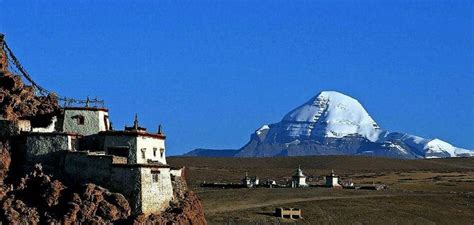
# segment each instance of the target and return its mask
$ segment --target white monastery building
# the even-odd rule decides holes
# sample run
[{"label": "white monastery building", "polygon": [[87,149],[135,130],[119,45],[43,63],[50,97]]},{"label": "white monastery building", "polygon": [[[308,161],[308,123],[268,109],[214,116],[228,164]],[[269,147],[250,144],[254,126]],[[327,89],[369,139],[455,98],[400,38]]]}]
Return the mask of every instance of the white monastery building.
[{"label": "white monastery building", "polygon": [[326,176],[326,182],[325,186],[330,187],[341,187],[341,185],[339,183],[339,176],[337,176],[334,172],[334,170],[332,170],[330,175]]},{"label": "white monastery building", "polygon": [[298,169],[296,169],[294,175],[292,176],[291,187],[294,188],[301,187],[305,187],[309,186],[306,182],[306,177],[301,169],[301,167],[298,167]]},{"label": "white monastery building", "polygon": [[118,131],[112,129],[108,114],[108,109],[93,107],[64,107],[61,113],[53,118],[49,126],[42,128],[31,127],[27,121],[21,121],[11,122],[17,127],[16,131],[21,139],[20,144],[24,150],[26,165],[32,165],[42,162],[43,168],[63,173],[73,182],[81,183],[92,182],[105,187],[113,191],[121,193],[128,199],[134,214],[158,214],[168,207],[170,202],[174,197],[173,193],[172,176],[181,176],[183,169],[173,169],[167,164],[166,157],[165,136],[160,125],[157,132],[151,133],[139,125],[137,115],[132,126]]}]

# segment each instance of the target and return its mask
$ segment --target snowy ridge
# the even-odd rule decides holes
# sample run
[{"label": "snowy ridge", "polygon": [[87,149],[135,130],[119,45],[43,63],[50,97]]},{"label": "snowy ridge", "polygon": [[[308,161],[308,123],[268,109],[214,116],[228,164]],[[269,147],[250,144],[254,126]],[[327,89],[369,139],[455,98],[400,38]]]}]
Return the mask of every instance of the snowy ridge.
[{"label": "snowy ridge", "polygon": [[301,126],[294,127],[290,127],[292,136],[299,136],[304,135],[309,136],[313,135],[338,138],[353,134],[357,134],[375,142],[382,131],[376,123],[358,101],[350,97],[335,91],[324,91],[319,94],[306,103],[292,111],[283,118],[282,122],[297,123]]},{"label": "snowy ridge", "polygon": [[[460,156],[464,154],[467,154],[464,156],[474,156],[474,151],[472,151],[460,148],[455,147],[448,143],[438,139],[434,139],[430,141],[425,145],[424,150],[425,150],[427,155],[429,155],[435,153],[439,153],[444,152],[448,153],[453,157]],[[429,157],[431,156],[426,156]]]},{"label": "snowy ridge", "polygon": [[[265,140],[268,133],[283,140],[288,140],[284,143],[284,146],[299,144],[301,140],[324,138],[331,138],[336,139],[356,137],[362,137],[374,143],[380,143],[380,146],[388,151],[397,151],[399,155],[408,155],[417,157],[434,158],[464,156],[474,156],[474,151],[455,147],[448,143],[439,139],[427,139],[413,135],[395,132],[390,132],[382,130],[367,112],[359,101],[351,97],[335,91],[323,91],[305,103],[284,116],[280,123],[263,126],[255,132],[261,142]],[[290,139],[281,139],[281,136],[288,137]],[[369,149],[363,152],[373,152],[373,150]],[[279,140],[273,137],[273,140]]]},{"label": "snowy ridge", "polygon": [[258,129],[257,129],[255,133],[258,135],[260,135],[265,131],[269,130],[271,128],[267,125],[263,125],[263,126]]},{"label": "snowy ridge", "polygon": [[[427,158],[468,157],[474,156],[474,150],[470,150],[459,148],[439,139],[428,139],[408,134],[397,132],[389,132],[381,129],[364,108],[360,102],[351,97],[335,91],[323,91],[302,105],[285,115],[280,122],[262,126],[251,135],[250,141],[239,150],[231,151],[221,151],[223,156],[246,157],[302,156],[309,155],[357,155],[391,157],[408,159]],[[194,156],[211,156],[216,157],[220,151],[200,150],[188,154]]]}]

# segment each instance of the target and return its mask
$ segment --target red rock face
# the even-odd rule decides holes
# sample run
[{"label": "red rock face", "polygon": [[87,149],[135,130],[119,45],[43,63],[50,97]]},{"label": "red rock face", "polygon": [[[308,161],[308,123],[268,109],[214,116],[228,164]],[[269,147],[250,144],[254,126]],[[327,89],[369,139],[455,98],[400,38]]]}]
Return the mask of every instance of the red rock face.
[{"label": "red rock face", "polygon": [[0,141],[0,184],[2,184],[4,180],[5,179],[10,166],[11,161],[10,154],[8,148],[8,142],[6,141]]},{"label": "red rock face", "polygon": [[31,173],[21,179],[20,183],[14,188],[6,193],[6,196],[1,200],[0,221],[7,223],[25,223],[30,224],[43,223],[48,223],[69,224],[77,222],[86,223],[109,223],[122,220],[126,220],[131,214],[131,210],[128,202],[123,195],[117,193],[113,193],[104,188],[91,184],[82,185],[76,188],[68,188],[59,181],[54,179],[50,176],[43,173],[41,166],[37,165]]},{"label": "red rock face", "polygon": [[102,187],[92,184],[87,184],[76,187],[69,188],[64,185],[58,180],[53,179],[50,175],[44,174],[40,165],[36,165],[32,172],[22,178],[18,184],[12,189],[6,189],[7,191],[0,201],[0,222],[11,224],[36,224],[40,223],[71,224],[79,223],[90,224],[107,224],[112,223],[135,224],[181,224],[206,225],[202,204],[196,195],[192,192],[187,190],[179,192],[176,199],[166,211],[159,215],[153,215],[147,216],[143,215],[137,216],[132,216],[130,205],[124,196],[118,193],[113,193]]},{"label": "red rock face", "polygon": [[10,154],[8,148],[8,142],[4,140],[0,142],[0,199],[2,199],[5,195],[8,190],[4,185],[4,181],[6,177],[10,167],[11,159]]},{"label": "red rock face", "polygon": [[14,75],[7,71],[0,71],[0,112],[3,117],[8,120],[15,120],[22,118],[30,119],[35,126],[47,126],[52,118],[60,109],[56,94],[51,94],[47,96],[36,96],[32,87],[23,85],[24,84],[20,76]]}]

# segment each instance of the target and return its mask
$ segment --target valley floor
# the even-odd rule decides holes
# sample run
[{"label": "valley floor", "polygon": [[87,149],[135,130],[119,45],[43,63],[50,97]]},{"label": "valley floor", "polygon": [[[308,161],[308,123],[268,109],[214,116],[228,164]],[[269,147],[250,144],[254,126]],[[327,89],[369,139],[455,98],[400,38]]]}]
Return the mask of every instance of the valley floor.
[{"label": "valley floor", "polygon": [[[170,165],[188,165],[188,179],[191,187],[196,191],[204,206],[204,210],[209,224],[474,224],[474,159],[401,160],[359,157],[303,157],[287,158],[281,163],[282,158],[252,159],[232,159],[180,158],[170,158]],[[263,180],[272,178],[282,182],[290,177],[293,171],[300,164],[314,182],[321,182],[322,177],[333,168],[344,179],[351,179],[357,185],[383,183],[388,185],[390,189],[379,191],[318,188],[283,189],[276,188],[270,189],[263,188],[245,189],[212,189],[199,187],[199,183],[204,181],[237,182],[247,170],[250,175],[257,175]],[[290,207],[301,208],[304,219],[296,221],[281,219],[273,216],[274,207]],[[245,164],[239,160],[246,160]]]}]

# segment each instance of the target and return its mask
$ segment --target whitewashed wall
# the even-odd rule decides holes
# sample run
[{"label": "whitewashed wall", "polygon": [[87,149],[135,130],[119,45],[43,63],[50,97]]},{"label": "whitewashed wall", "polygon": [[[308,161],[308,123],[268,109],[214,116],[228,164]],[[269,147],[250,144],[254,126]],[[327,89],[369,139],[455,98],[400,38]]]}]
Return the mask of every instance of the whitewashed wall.
[{"label": "whitewashed wall", "polygon": [[[161,163],[166,164],[166,157],[165,142],[164,140],[152,137],[143,136],[139,136],[138,138],[137,136],[137,142],[136,155],[137,163],[142,164],[147,163],[148,159],[155,161],[157,161]],[[164,149],[163,156],[162,158],[160,155],[160,149]],[[146,150],[145,151],[145,158],[142,157],[142,149]],[[154,154],[153,149],[155,148],[157,149],[156,153],[156,157]]]},{"label": "whitewashed wall", "polygon": [[[169,206],[169,202],[173,199],[173,191],[170,174],[170,168],[140,168],[141,176],[141,209],[142,213],[147,214],[154,213],[158,213],[165,209]],[[152,175],[152,170],[159,170],[159,176],[158,182],[153,182]]]}]

